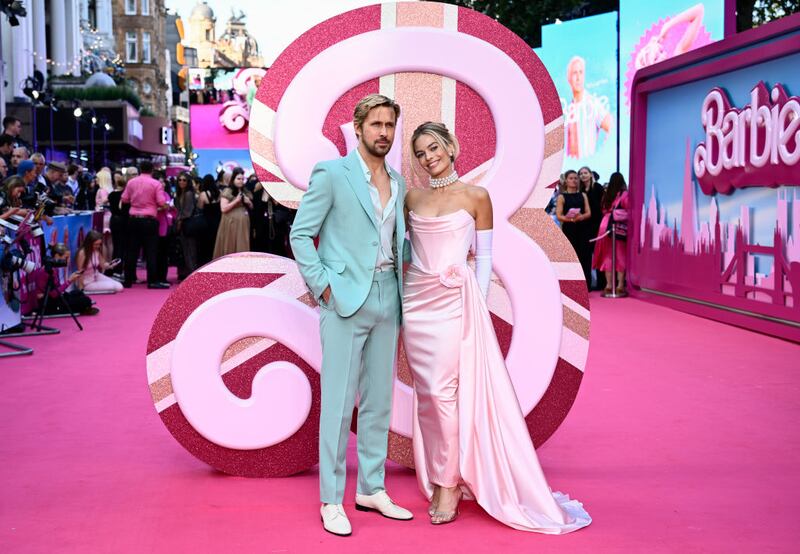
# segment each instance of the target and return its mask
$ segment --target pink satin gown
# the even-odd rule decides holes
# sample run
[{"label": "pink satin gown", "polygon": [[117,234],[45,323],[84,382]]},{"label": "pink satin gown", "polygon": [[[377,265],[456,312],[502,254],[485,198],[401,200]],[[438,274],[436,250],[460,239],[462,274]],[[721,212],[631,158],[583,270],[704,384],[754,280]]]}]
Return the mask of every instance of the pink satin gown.
[{"label": "pink satin gown", "polygon": [[564,534],[591,524],[591,518],[579,502],[549,488],[540,466],[499,347],[487,307],[473,272],[465,263],[475,230],[475,220],[466,210],[438,217],[425,217],[409,212],[412,253],[412,262],[406,274],[403,290],[403,340],[414,382],[414,413],[413,444],[417,478],[422,491],[430,500],[434,484],[446,487],[460,485],[468,497],[473,497],[492,517],[516,529],[551,534]]}]

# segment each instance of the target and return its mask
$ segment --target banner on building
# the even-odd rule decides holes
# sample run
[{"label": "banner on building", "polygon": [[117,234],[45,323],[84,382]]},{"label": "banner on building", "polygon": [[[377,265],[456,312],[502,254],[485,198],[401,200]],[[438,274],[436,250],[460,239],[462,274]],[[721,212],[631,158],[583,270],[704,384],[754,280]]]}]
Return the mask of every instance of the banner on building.
[{"label": "banner on building", "polygon": [[587,166],[600,174],[602,181],[607,181],[609,175],[616,170],[617,142],[617,60],[616,51],[617,13],[614,12],[545,26],[542,30],[542,48],[535,50],[552,76],[558,92],[564,115],[564,170]]},{"label": "banner on building", "polygon": [[[643,121],[634,130],[632,189],[636,230],[628,249],[631,255],[630,279],[641,291],[673,300],[675,306],[800,341],[800,73],[800,19],[794,17],[794,28],[774,40],[763,40],[728,50],[722,42],[714,52],[663,75],[642,75],[644,94],[636,91],[634,121]],[[779,30],[790,23],[780,21],[770,25]]]},{"label": "banner on building", "polygon": [[620,0],[620,30],[619,71],[620,99],[619,168],[623,174],[628,175],[631,150],[630,134],[631,114],[631,91],[635,74],[639,70],[689,51],[708,45],[723,38],[724,34],[725,0]]}]

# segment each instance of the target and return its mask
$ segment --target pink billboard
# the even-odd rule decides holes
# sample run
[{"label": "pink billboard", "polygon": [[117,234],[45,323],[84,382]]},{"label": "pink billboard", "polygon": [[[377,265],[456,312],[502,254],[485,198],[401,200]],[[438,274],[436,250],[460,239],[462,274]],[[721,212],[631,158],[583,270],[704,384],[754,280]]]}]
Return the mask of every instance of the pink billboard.
[{"label": "pink billboard", "polygon": [[266,72],[264,68],[240,68],[236,69],[216,68],[190,68],[189,79],[191,141],[193,149],[227,149],[246,150],[248,146],[247,134],[250,118],[250,110],[255,93]]},{"label": "pink billboard", "polygon": [[634,207],[634,232],[628,245],[631,260],[629,279],[637,295],[683,310],[800,342],[800,97],[800,76],[792,68],[800,67],[800,16],[793,16],[641,71],[635,81],[631,195]]}]

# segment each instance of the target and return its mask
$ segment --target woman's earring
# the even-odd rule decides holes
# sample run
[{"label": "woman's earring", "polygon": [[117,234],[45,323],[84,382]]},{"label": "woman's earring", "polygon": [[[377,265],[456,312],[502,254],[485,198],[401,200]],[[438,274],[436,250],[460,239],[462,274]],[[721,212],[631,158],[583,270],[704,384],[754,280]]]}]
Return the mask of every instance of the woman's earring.
[{"label": "woman's earring", "polygon": [[454,155],[452,152],[449,157],[450,157],[451,163],[454,163],[455,159]]}]

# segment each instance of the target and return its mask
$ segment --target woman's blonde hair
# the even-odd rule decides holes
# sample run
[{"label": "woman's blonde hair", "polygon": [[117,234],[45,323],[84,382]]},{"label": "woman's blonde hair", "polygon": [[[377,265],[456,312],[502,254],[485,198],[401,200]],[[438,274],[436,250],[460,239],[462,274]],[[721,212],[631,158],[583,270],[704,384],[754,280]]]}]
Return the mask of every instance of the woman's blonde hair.
[{"label": "woman's blonde hair", "polygon": [[108,167],[104,167],[96,174],[97,181],[99,188],[110,192],[113,190],[112,177],[110,169]]},{"label": "woman's blonde hair", "polygon": [[412,152],[414,152],[414,146],[417,140],[423,135],[429,135],[446,151],[452,151],[451,162],[455,162],[460,152],[460,147],[457,139],[447,128],[443,123],[428,121],[417,127],[411,137],[411,144]]},{"label": "woman's blonde hair", "polygon": [[561,173],[559,178],[558,187],[558,191],[563,193],[566,189],[566,173]]},{"label": "woman's blonde hair", "polygon": [[373,109],[379,107],[389,107],[393,109],[395,114],[395,123],[398,119],[400,114],[400,106],[393,100],[386,96],[378,94],[371,94],[361,99],[354,108],[353,120],[354,128],[358,131],[362,126],[369,112]]}]

